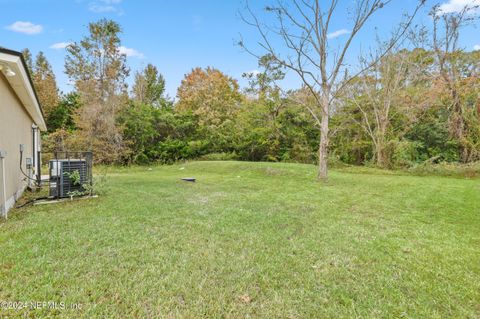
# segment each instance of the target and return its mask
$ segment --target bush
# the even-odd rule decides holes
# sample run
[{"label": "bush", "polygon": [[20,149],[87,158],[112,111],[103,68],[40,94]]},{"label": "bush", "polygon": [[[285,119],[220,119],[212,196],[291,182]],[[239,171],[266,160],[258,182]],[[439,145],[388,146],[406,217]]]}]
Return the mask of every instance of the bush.
[{"label": "bush", "polygon": [[316,157],[316,153],[312,151],[312,150],[308,145],[296,143],[292,145],[290,149],[282,155],[282,161],[287,162],[292,162],[309,164],[313,163],[317,160]]},{"label": "bush", "polygon": [[412,166],[417,160],[419,156],[418,149],[422,143],[405,140],[402,141],[394,140],[388,143],[387,148],[387,154],[391,154],[392,162],[392,166],[398,168],[403,168]]},{"label": "bush", "polygon": [[223,153],[216,153],[206,154],[202,156],[199,158],[200,160],[209,161],[226,161],[237,160],[238,158],[237,154],[235,152],[229,153],[221,152]]},{"label": "bush", "polygon": [[451,137],[448,127],[448,116],[446,108],[431,108],[420,121],[416,122],[406,134],[406,138],[414,143],[416,152],[415,151],[413,162],[420,163],[428,160],[432,158],[437,158],[437,161],[454,162],[459,160],[459,143]]},{"label": "bush", "polygon": [[463,164],[444,162],[436,163],[431,160],[429,160],[422,163],[414,165],[407,169],[408,172],[417,175],[434,175],[456,177],[471,178],[480,177],[480,162],[471,163],[467,164]]}]

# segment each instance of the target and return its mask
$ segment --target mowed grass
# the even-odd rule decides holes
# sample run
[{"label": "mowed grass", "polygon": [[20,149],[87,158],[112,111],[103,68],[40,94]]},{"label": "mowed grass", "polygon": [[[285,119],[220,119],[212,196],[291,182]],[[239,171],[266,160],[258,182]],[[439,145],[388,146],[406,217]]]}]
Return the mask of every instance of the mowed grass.
[{"label": "mowed grass", "polygon": [[[6,316],[101,318],[220,318],[349,318],[480,318],[480,181],[440,177],[413,177],[366,169],[331,172],[330,182],[326,185],[315,181],[315,168],[309,165],[229,162],[193,162],[174,166],[142,167],[112,170],[109,176],[110,191],[98,198],[52,205],[30,207],[14,211],[7,222],[0,223],[0,301],[52,301],[65,303],[67,309],[0,309],[0,314]],[[197,183],[182,182],[180,177],[197,177]],[[80,305],[80,309],[71,309],[74,304]]]}]

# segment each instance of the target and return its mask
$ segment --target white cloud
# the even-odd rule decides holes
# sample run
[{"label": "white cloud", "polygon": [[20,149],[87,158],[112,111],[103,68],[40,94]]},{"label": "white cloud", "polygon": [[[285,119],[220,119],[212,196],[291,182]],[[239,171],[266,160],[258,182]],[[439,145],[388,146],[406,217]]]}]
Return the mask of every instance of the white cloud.
[{"label": "white cloud", "polygon": [[62,49],[64,49],[69,45],[73,43],[70,42],[58,42],[60,43],[55,43],[50,46],[49,48],[58,50]]},{"label": "white cloud", "polygon": [[91,11],[97,13],[117,13],[121,15],[123,14],[123,10],[122,10],[116,6],[120,4],[123,0],[96,0],[98,1],[93,1],[89,3],[88,8]]},{"label": "white cloud", "polygon": [[128,57],[136,57],[141,59],[144,58],[144,54],[132,48],[129,48],[124,46],[120,46],[119,48],[119,52],[122,54],[124,54]]},{"label": "white cloud", "polygon": [[117,10],[114,6],[108,5],[103,5],[96,3],[90,3],[89,6],[89,10],[96,13],[103,13],[112,12],[116,12]]},{"label": "white cloud", "polygon": [[43,30],[43,26],[38,24],[37,25],[30,22],[24,21],[17,21],[12,24],[6,27],[7,29],[15,32],[22,33],[30,35],[41,33]]},{"label": "white cloud", "polygon": [[342,29],[338,30],[328,34],[327,37],[329,39],[333,39],[343,35],[349,34],[352,31],[345,29]]},{"label": "white cloud", "polygon": [[460,12],[466,8],[472,8],[476,6],[480,5],[480,0],[448,0],[448,2],[442,4],[439,8],[439,14],[443,14],[456,13]]},{"label": "white cloud", "polygon": [[476,51],[480,50],[480,45],[474,45],[473,49]]}]

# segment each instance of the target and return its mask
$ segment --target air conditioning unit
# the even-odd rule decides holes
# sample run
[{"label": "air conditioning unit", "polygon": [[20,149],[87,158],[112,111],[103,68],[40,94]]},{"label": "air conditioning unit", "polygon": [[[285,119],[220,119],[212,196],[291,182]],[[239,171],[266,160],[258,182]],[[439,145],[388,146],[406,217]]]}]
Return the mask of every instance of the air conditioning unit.
[{"label": "air conditioning unit", "polygon": [[49,196],[57,198],[62,198],[69,197],[75,194],[81,193],[85,191],[84,185],[90,181],[89,176],[89,171],[87,161],[83,159],[56,159],[49,161],[50,183]]}]

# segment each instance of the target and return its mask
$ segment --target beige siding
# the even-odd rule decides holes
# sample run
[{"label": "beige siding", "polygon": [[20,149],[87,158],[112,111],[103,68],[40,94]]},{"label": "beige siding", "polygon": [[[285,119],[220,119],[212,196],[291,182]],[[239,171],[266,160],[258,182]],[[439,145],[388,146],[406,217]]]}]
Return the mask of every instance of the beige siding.
[{"label": "beige siding", "polygon": [[[25,144],[25,149],[23,159],[23,168],[25,172],[25,158],[32,158],[32,149],[33,145],[32,136],[32,128],[33,120],[25,110],[21,103],[7,81],[3,74],[0,73],[0,150],[6,151],[5,166],[6,199],[11,201],[16,200],[17,195],[24,189],[26,182],[24,177],[20,170],[19,164],[20,160],[20,144]],[[3,187],[1,180],[2,176],[0,170],[0,192]],[[0,202],[3,196],[0,193]],[[1,206],[6,204],[0,203]]]}]

